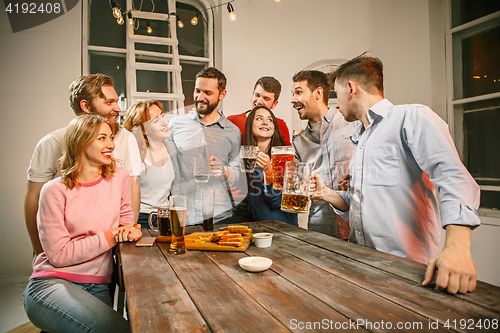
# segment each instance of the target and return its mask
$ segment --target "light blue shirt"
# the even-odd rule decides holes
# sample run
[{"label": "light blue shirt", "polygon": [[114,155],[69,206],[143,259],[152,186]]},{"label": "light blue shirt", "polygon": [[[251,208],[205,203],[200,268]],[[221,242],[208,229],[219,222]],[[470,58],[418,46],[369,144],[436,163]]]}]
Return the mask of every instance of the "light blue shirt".
[{"label": "light blue shirt", "polygon": [[[177,149],[177,155],[180,176],[175,179],[172,185],[172,194],[178,194],[187,196],[187,225],[200,224],[203,220],[201,208],[201,189],[215,189],[215,196],[214,223],[232,216],[232,206],[226,184],[223,177],[210,176],[208,183],[195,183],[194,178],[194,156],[204,156],[208,159],[210,155],[216,156],[229,170],[228,182],[230,186],[244,194],[243,199],[247,192],[246,179],[241,174],[239,166],[239,154],[241,143],[241,133],[237,127],[229,121],[219,112],[221,116],[216,122],[206,125],[200,118],[197,111],[172,118],[169,124],[169,128],[172,134],[171,138]],[[239,203],[235,197],[235,204]]]},{"label": "light blue shirt", "polygon": [[[466,225],[473,227],[481,225],[477,212],[480,199],[480,191],[479,187],[462,163],[449,133],[447,124],[429,108],[423,105],[394,105],[385,99],[372,106],[368,112],[369,125],[365,131],[362,123],[350,138],[357,147],[350,164],[351,183],[349,192],[338,191],[350,208],[347,212],[336,211],[343,214],[344,218],[349,218],[351,230],[349,240],[358,244],[417,261],[426,263],[440,252],[440,226],[444,227],[449,224]],[[434,185],[437,187],[441,205],[438,206]],[[441,215],[441,226],[439,221]]]}]

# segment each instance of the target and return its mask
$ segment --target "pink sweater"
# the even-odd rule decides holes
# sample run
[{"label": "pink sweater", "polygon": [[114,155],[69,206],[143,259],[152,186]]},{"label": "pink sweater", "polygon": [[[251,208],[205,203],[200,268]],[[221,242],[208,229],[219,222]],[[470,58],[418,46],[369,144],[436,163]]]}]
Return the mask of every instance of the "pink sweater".
[{"label": "pink sweater", "polygon": [[41,190],[37,220],[40,239],[44,252],[38,255],[34,264],[34,271],[31,278],[41,278],[56,277],[78,283],[109,283],[111,279],[112,267],[112,253],[111,249],[116,243],[110,229],[121,225],[133,223],[133,214],[131,206],[131,192],[129,176],[126,169],[118,169],[111,178],[100,177],[97,181],[76,187],[71,190],[67,189],[60,177],[46,183]]}]

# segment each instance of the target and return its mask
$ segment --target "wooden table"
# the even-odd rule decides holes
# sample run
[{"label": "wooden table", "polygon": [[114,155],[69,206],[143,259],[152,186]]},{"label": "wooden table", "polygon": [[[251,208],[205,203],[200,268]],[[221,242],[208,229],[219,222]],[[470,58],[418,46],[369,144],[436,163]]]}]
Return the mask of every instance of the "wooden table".
[{"label": "wooden table", "polygon": [[[343,332],[403,332],[464,332],[473,331],[500,332],[500,288],[479,281],[475,293],[452,296],[432,288],[421,287],[425,270],[425,265],[346,242],[318,233],[278,222],[264,222],[246,223],[256,232],[273,232],[273,245],[269,248],[257,248],[252,245],[244,252],[218,252],[188,251],[182,255],[168,254],[169,243],[161,243],[152,247],[137,247],[130,243],[120,245],[120,255],[123,280],[127,295],[128,313],[133,332],[273,332],[337,330]],[[258,273],[249,273],[239,267],[238,259],[247,256],[263,256],[274,260],[270,270]],[[200,231],[199,227],[187,227],[186,232]]]}]

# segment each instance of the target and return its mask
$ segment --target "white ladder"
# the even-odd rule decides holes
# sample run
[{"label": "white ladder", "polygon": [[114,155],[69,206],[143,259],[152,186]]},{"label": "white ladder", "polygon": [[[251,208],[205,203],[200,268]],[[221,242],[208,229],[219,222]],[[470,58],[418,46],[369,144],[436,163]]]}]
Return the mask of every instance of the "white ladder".
[{"label": "white ladder", "polygon": [[[162,37],[139,35],[135,35],[134,25],[129,24],[125,17],[127,28],[127,67],[126,71],[127,79],[127,94],[129,102],[128,107],[140,100],[147,100],[152,99],[172,102],[172,108],[169,118],[179,114],[184,114],[184,98],[181,77],[181,67],[179,58],[178,41],[176,32],[177,22],[175,15],[166,14],[133,10],[132,13],[133,18],[139,19],[165,21],[169,21],[169,26],[170,38]],[[172,86],[167,88],[172,93],[144,92],[137,91],[137,70],[145,70],[172,73]],[[170,45],[172,53],[168,53],[136,50],[135,43],[141,43],[159,45]],[[171,59],[171,64],[167,64],[136,62],[137,55],[158,57],[156,58]],[[176,13],[175,0],[168,0],[168,13]],[[127,0],[127,8],[132,8],[132,0]],[[144,20],[140,23],[144,24]]]}]

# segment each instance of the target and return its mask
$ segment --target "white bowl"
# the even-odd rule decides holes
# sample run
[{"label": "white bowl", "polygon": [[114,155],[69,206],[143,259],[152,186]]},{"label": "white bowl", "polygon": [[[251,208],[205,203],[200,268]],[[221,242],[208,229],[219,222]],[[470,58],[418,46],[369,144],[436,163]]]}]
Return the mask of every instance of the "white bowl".
[{"label": "white bowl", "polygon": [[263,248],[270,247],[272,243],[272,239],[273,235],[270,233],[257,233],[253,235],[254,244],[256,247]]},{"label": "white bowl", "polygon": [[253,272],[260,272],[266,270],[270,268],[272,264],[272,260],[264,257],[244,257],[246,258],[241,258],[238,262],[241,268],[245,269],[246,271]]}]

